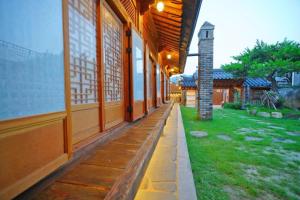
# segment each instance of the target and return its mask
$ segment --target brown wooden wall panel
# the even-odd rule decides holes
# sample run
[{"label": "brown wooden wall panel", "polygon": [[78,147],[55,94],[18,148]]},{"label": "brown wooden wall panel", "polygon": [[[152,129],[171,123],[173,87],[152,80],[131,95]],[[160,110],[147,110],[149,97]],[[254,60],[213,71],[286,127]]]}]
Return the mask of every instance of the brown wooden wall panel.
[{"label": "brown wooden wall panel", "polygon": [[119,124],[124,121],[124,104],[122,103],[118,104],[114,103],[108,104],[108,102],[105,106],[105,129],[108,129]]},{"label": "brown wooden wall panel", "polygon": [[144,101],[136,101],[135,103],[134,101],[133,110],[133,120],[139,119],[139,118],[143,117],[145,112]]},{"label": "brown wooden wall panel", "polygon": [[147,106],[148,110],[150,110],[155,106],[152,98],[149,98],[147,101]]},{"label": "brown wooden wall panel", "polygon": [[86,105],[86,107],[82,107],[78,109],[76,109],[76,107],[72,108],[72,114],[73,134],[73,144],[75,144],[91,136],[100,132],[99,119],[99,105],[97,104],[93,104],[91,105]]},{"label": "brown wooden wall panel", "polygon": [[214,89],[213,92],[213,105],[221,105],[224,100],[223,97],[223,89]]},{"label": "brown wooden wall panel", "polygon": [[58,120],[41,122],[22,129],[16,129],[0,135],[0,190],[0,199],[10,198],[16,195],[26,189],[61,165],[62,162],[57,163],[57,165],[47,168],[46,166],[58,159],[64,155],[64,161],[66,161],[67,157],[64,153],[65,149],[64,144],[65,127],[63,118]]},{"label": "brown wooden wall panel", "polygon": [[156,101],[157,100],[156,106],[159,107],[160,106],[162,102],[161,97],[157,97]]}]

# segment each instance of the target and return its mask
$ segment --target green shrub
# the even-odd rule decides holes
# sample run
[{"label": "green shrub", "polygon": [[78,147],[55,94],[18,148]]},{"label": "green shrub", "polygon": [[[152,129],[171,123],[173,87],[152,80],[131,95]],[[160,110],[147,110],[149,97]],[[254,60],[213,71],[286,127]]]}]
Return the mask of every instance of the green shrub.
[{"label": "green shrub", "polygon": [[253,110],[254,109],[258,111],[259,112],[281,112],[284,116],[287,115],[296,115],[296,116],[300,115],[300,111],[299,110],[295,110],[282,106],[276,110],[275,109],[266,107],[262,105],[258,106],[260,105],[251,105],[247,108],[250,110]]},{"label": "green shrub", "polygon": [[279,97],[279,98],[276,104],[275,103],[276,108],[280,108],[279,109],[284,107],[284,105],[285,99],[283,97]]},{"label": "green shrub", "polygon": [[224,103],[223,107],[226,108],[240,110],[242,105],[240,102],[228,103],[229,102],[225,103]]}]

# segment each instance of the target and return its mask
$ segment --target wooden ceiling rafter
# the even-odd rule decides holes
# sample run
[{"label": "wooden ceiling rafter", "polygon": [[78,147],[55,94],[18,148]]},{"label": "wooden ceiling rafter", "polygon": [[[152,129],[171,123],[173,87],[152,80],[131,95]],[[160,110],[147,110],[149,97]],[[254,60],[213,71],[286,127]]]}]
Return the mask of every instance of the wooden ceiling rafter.
[{"label": "wooden ceiling rafter", "polygon": [[180,40],[180,33],[179,35],[173,32],[172,32],[165,30],[158,30],[158,33],[160,33],[167,36],[173,37]]},{"label": "wooden ceiling rafter", "polygon": [[178,51],[179,50],[177,46],[173,44],[167,43],[163,42],[165,43],[163,43],[158,47],[164,48],[161,50],[171,51],[169,50]]},{"label": "wooden ceiling rafter", "polygon": [[[166,20],[171,21],[175,23],[181,23],[182,18],[178,17],[172,17],[163,15],[161,16],[162,15],[153,14],[155,20],[156,19],[165,19],[165,21],[168,21]],[[168,23],[170,22],[166,22]]]},{"label": "wooden ceiling rafter", "polygon": [[[148,5],[141,5],[144,7],[148,7],[150,13],[157,31],[158,41],[158,51],[162,53],[163,60],[164,65],[168,65],[167,69],[170,69],[169,74],[182,73],[185,65],[187,53],[189,47],[196,23],[202,0],[163,0],[165,7],[163,12],[158,12],[156,9],[155,0],[150,0],[141,0],[142,4],[146,4]],[[176,52],[176,56],[172,56],[171,61],[166,58],[167,52]],[[150,1],[153,3],[149,4]]]},{"label": "wooden ceiling rafter", "polygon": [[175,45],[169,44],[164,43],[159,46],[159,51],[163,51],[163,50],[168,51],[171,52],[169,51],[174,51],[178,52],[178,47],[174,46]]},{"label": "wooden ceiling rafter", "polygon": [[174,18],[179,20],[180,22],[182,19],[182,14],[178,15],[178,13],[174,14],[174,13],[165,12],[161,13],[157,11],[154,11],[152,12],[154,16],[164,17],[171,18],[171,19]]},{"label": "wooden ceiling rafter", "polygon": [[168,25],[164,25],[160,23],[155,22],[155,25],[160,29],[166,29],[178,32],[180,33],[180,29],[181,31],[180,27],[176,27]]},{"label": "wooden ceiling rafter", "polygon": [[174,49],[175,47],[177,51],[180,49],[178,45],[178,44],[180,41],[180,39],[177,39],[165,37],[160,37],[159,42],[162,44],[158,46],[160,46],[164,44],[165,45],[169,45],[174,47]]},{"label": "wooden ceiling rafter", "polygon": [[168,48],[168,47],[173,50],[178,52],[179,50],[179,48],[177,44],[174,44],[174,42],[166,41],[162,41],[160,45],[159,44],[160,50],[164,50],[164,48],[167,52]]},{"label": "wooden ceiling rafter", "polygon": [[184,2],[180,1],[177,3],[165,1],[165,8],[171,8],[169,9],[179,10],[177,11],[182,12],[183,4],[183,3]]},{"label": "wooden ceiling rafter", "polygon": [[173,45],[177,47],[179,50],[178,42],[179,42],[178,38],[177,41],[175,38],[175,40],[170,38],[162,37],[161,36],[160,41],[163,45],[164,43],[167,44]]},{"label": "wooden ceiling rafter", "polygon": [[170,15],[179,16],[177,17],[182,17],[182,12],[176,11],[170,9],[166,9],[165,12],[166,14]]},{"label": "wooden ceiling rafter", "polygon": [[[160,20],[154,23],[158,23],[162,24],[174,26],[174,27],[182,29],[181,28],[181,24],[176,24],[178,25],[172,24],[171,25],[168,21],[164,21]],[[154,18],[153,17],[153,19],[154,19]]]},{"label": "wooden ceiling rafter", "polygon": [[173,26],[173,25],[177,26],[181,26],[181,22],[166,18],[159,17],[156,15],[157,16],[153,15],[153,19],[159,21],[157,22],[162,22]]},{"label": "wooden ceiling rafter", "polygon": [[[168,37],[168,35],[164,33],[164,35],[162,36],[160,36],[160,40],[164,40],[176,42],[180,42],[180,38],[170,37]],[[179,46],[177,43],[178,47],[179,47]]]},{"label": "wooden ceiling rafter", "polygon": [[155,26],[157,27],[157,30],[166,30],[176,32],[176,34],[180,34],[180,31],[181,29],[177,27],[173,26],[169,24],[157,22],[155,22]]},{"label": "wooden ceiling rafter", "polygon": [[178,48],[174,47],[170,45],[161,45],[163,46],[159,46],[159,50],[162,51],[164,50],[169,51],[178,51]]},{"label": "wooden ceiling rafter", "polygon": [[182,22],[182,0],[166,0],[164,1],[165,5],[165,8],[163,12],[158,12],[155,7],[156,6],[151,6],[150,9],[159,37],[159,51],[162,51],[179,52],[180,48],[179,46],[181,38]]}]

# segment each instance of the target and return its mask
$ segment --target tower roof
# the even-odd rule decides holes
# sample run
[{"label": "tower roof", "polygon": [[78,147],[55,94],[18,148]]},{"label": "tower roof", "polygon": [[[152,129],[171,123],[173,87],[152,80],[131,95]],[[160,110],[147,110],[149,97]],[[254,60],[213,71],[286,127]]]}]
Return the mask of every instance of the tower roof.
[{"label": "tower roof", "polygon": [[203,22],[205,23],[201,26],[201,29],[214,29],[215,26],[212,24],[206,21],[207,22]]}]

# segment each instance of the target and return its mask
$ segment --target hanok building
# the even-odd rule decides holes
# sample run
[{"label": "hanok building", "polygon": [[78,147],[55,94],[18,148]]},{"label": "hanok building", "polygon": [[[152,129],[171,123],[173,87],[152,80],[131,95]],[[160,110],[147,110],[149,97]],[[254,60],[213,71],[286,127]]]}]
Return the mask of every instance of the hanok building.
[{"label": "hanok building", "polygon": [[[246,102],[253,103],[258,103],[262,94],[263,90],[270,90],[271,86],[270,82],[263,78],[245,78],[247,79],[236,78],[230,73],[226,72],[221,69],[213,69],[213,105],[221,105],[226,102],[233,102],[240,101],[244,97],[246,98]],[[187,106],[191,107],[195,107],[196,103],[197,84],[198,74],[196,71],[193,75],[182,75],[182,79],[180,82],[182,93],[182,103]]]},{"label": "hanok building", "polygon": [[172,101],[180,103],[181,101],[181,88],[178,84],[172,83],[170,83],[170,98]]},{"label": "hanok building", "polygon": [[[124,129],[135,121],[165,105],[169,99],[169,79],[172,74],[183,73],[189,46],[202,0],[164,0],[164,10],[160,12],[156,8],[156,0],[38,0],[23,1],[11,0],[0,2],[0,22],[1,26],[0,37],[0,137],[0,199],[10,199],[21,193],[62,166],[67,164],[80,155],[92,144],[111,139],[116,130]],[[119,184],[115,187],[130,188],[130,185]],[[150,146],[143,146],[145,152],[151,152]],[[144,128],[143,131],[150,135],[151,130]],[[106,188],[104,197],[110,190]],[[127,138],[137,137],[133,134]],[[155,146],[155,141],[150,144]]]}]

